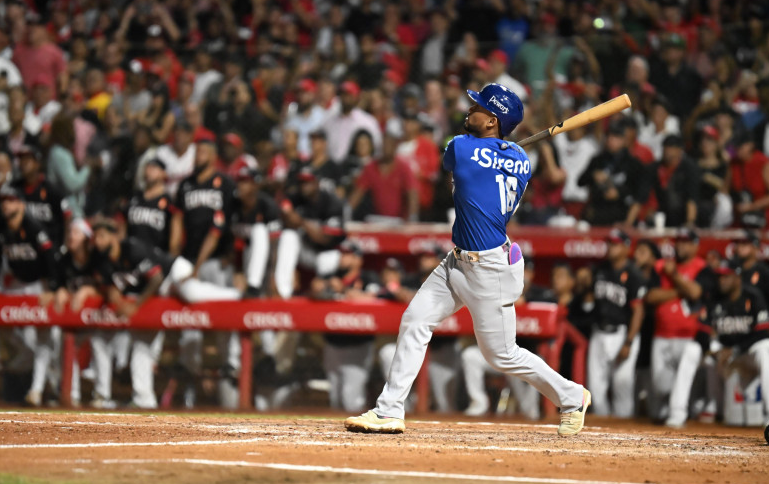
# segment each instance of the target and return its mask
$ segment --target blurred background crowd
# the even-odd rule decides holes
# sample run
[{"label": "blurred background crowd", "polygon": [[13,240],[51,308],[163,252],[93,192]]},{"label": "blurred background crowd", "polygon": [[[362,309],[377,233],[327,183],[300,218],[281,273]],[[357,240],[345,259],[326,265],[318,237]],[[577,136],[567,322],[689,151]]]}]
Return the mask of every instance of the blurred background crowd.
[{"label": "blurred background crowd", "polygon": [[[390,299],[406,302],[445,253],[439,248],[425,250],[413,275],[395,258],[368,268],[360,247],[345,241],[345,224],[352,220],[391,225],[453,221],[450,174],[441,168],[441,152],[447,140],[461,132],[470,101],[465,92],[495,81],[508,87],[525,103],[525,119],[511,136],[518,140],[617,95],[627,92],[634,106],[612,118],[542,142],[527,149],[535,173],[513,222],[520,225],[765,229],[769,205],[769,4],[744,0],[410,0],[406,1],[242,0],[14,0],[0,4],[0,180],[3,217],[4,293],[38,294],[57,305],[76,305],[100,291],[116,304],[118,316],[130,316],[147,297],[167,291],[160,283],[170,282],[185,301],[305,294],[318,299]],[[635,414],[635,397],[656,393],[647,380],[639,391],[611,374],[623,361],[649,367],[652,336],[693,341],[697,328],[665,333],[654,308],[678,300],[690,321],[710,321],[689,308],[721,296],[720,279],[747,272],[761,255],[730,272],[720,266],[723,253],[697,258],[696,232],[689,230],[676,245],[677,263],[653,262],[659,251],[652,242],[632,244],[623,232],[609,240],[613,276],[593,268],[556,265],[549,290],[528,282],[523,301],[545,299],[569,308],[569,319],[590,337],[594,328],[616,336],[592,366],[612,369],[595,373],[626,417]],[[371,337],[326,336],[321,341],[264,332],[257,377],[267,382],[256,406],[265,409],[280,406],[308,387],[329,391],[331,406],[352,411],[366,407],[373,366],[386,370],[393,347]],[[233,387],[239,368],[236,345],[223,334],[209,355],[202,333],[192,331],[164,344],[162,333],[90,335],[92,363],[82,371],[94,382],[93,398],[74,396],[96,406],[112,406],[112,372],[123,368],[133,380],[133,404],[144,408],[158,405],[151,375],[169,345],[179,350],[181,363],[165,365],[182,386],[188,407],[216,385]],[[28,404],[41,405],[46,387],[55,386],[56,330],[3,332],[5,399],[25,398]],[[464,368],[467,386],[486,370],[469,342],[436,337],[431,370],[435,408],[482,414],[490,407],[485,389],[470,388],[460,396],[447,390]],[[323,371],[301,385],[291,376],[297,360],[318,361],[322,352]],[[676,412],[658,402],[654,416],[681,425],[682,395],[675,395]],[[526,386],[514,390],[521,408],[539,415],[536,396]],[[696,259],[687,281],[678,281],[676,265]],[[684,347],[669,349],[668,368],[678,369]],[[745,252],[761,245],[753,231],[745,231]],[[597,298],[619,308],[596,316]],[[716,414],[712,392],[707,409],[702,402],[696,413]],[[312,278],[296,277],[297,266],[309,268]],[[703,354],[719,353],[700,339]],[[607,276],[619,290],[595,282]],[[700,269],[714,272],[693,284]],[[206,379],[209,356],[217,370]],[[227,389],[220,388],[219,403],[227,404]],[[748,284],[765,288],[762,275]],[[124,297],[139,294],[138,304]]]}]

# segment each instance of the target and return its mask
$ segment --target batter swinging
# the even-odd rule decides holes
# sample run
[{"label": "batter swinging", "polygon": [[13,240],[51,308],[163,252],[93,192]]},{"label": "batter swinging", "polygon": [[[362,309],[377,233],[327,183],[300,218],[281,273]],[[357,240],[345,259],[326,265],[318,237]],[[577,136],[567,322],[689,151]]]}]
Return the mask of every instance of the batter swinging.
[{"label": "batter swinging", "polygon": [[475,336],[482,353],[491,366],[504,373],[516,376],[528,382],[560,408],[562,413],[558,434],[564,436],[577,434],[583,427],[585,413],[591,401],[591,394],[581,386],[562,377],[537,356],[516,345],[514,301],[522,294],[524,262],[519,246],[507,238],[506,225],[517,208],[532,172],[527,155],[517,144],[502,140],[523,120],[523,105],[515,94],[500,84],[490,84],[479,92],[467,91],[474,102],[467,115],[465,128],[469,134],[455,137],[447,146],[443,161],[444,169],[453,172],[456,215],[452,236],[455,247],[423,284],[402,317],[396,351],[387,381],[374,409],[344,422],[349,431],[389,433],[404,432],[404,402],[421,366],[433,331],[440,322],[466,305],[473,319]]}]

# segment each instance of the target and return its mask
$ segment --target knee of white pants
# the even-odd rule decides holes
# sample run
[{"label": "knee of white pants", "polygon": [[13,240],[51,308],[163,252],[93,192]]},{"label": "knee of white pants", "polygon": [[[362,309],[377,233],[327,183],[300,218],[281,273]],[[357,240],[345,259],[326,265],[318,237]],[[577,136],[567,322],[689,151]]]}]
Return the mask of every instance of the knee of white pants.
[{"label": "knee of white pants", "polygon": [[335,272],[338,268],[341,256],[341,252],[337,250],[322,251],[317,255],[315,268],[318,276],[326,276]]}]

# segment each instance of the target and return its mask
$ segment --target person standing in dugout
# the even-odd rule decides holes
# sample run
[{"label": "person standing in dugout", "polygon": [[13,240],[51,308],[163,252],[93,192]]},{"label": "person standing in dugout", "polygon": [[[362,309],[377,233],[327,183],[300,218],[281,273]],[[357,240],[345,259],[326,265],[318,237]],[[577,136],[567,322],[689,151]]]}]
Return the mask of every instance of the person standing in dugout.
[{"label": "person standing in dugout", "polygon": [[[13,187],[6,185],[0,188],[0,207],[4,221],[0,237],[5,267],[2,292],[7,295],[35,295],[40,297],[42,304],[47,304],[52,298],[60,283],[54,246],[50,237],[40,224],[28,213],[21,193]],[[26,326],[12,330],[11,337],[13,345],[18,351],[9,365],[10,370],[27,371],[32,368],[32,380],[30,388],[25,397],[26,403],[32,406],[40,406],[50,368],[55,359],[55,353],[61,333],[59,327],[42,327]]]},{"label": "person standing in dugout", "polygon": [[[181,255],[194,265],[191,276],[223,288],[232,287],[234,272],[232,261],[233,238],[230,230],[235,200],[235,186],[231,179],[216,170],[217,154],[215,139],[209,135],[197,138],[194,169],[193,173],[182,181],[177,192],[177,207],[182,211],[185,242]],[[221,377],[219,386],[221,403],[228,407],[237,406],[237,388],[235,384],[240,370],[240,344],[236,332],[218,332],[216,338],[219,349]],[[199,330],[183,330],[179,340],[181,365],[194,377],[200,375],[202,368],[203,333]],[[187,407],[194,405],[195,394],[189,393],[185,398]]]},{"label": "person standing in dugout", "polygon": [[[595,319],[589,345],[587,366],[588,370],[588,382],[595,397],[594,412],[598,415],[613,415],[624,418],[631,418],[634,414],[635,368],[640,346],[639,334],[644,315],[643,300],[646,290],[640,273],[628,256],[631,243],[630,236],[618,229],[613,229],[607,238],[608,248],[607,259],[594,273]],[[608,398],[609,387],[612,391],[611,405]]]},{"label": "person standing in dugout", "polygon": [[[715,355],[719,369],[725,380],[724,393],[724,416],[726,423],[754,425],[763,423],[766,435],[769,431],[769,400],[765,389],[769,389],[769,309],[763,296],[757,288],[745,283],[741,277],[744,270],[739,260],[722,263],[717,270],[719,287],[718,296],[701,311],[701,320],[708,325],[711,335],[697,338],[703,343],[703,350]],[[734,398],[737,394],[742,395],[742,399]],[[762,404],[757,403],[761,394]]]},{"label": "person standing in dugout", "polygon": [[19,163],[21,178],[12,182],[12,186],[20,192],[24,199],[27,214],[42,226],[50,238],[54,246],[58,248],[63,241],[65,223],[71,215],[68,202],[62,198],[56,189],[46,178],[42,169],[39,151],[34,146],[23,145],[16,153]]}]

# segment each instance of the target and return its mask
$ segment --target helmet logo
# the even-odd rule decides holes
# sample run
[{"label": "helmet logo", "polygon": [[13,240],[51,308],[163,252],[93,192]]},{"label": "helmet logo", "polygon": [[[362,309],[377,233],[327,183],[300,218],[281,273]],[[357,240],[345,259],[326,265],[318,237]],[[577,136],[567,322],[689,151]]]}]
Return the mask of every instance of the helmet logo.
[{"label": "helmet logo", "polygon": [[488,102],[493,105],[501,112],[505,114],[507,114],[509,110],[508,107],[504,106],[496,97],[496,95],[495,95],[490,98]]}]

